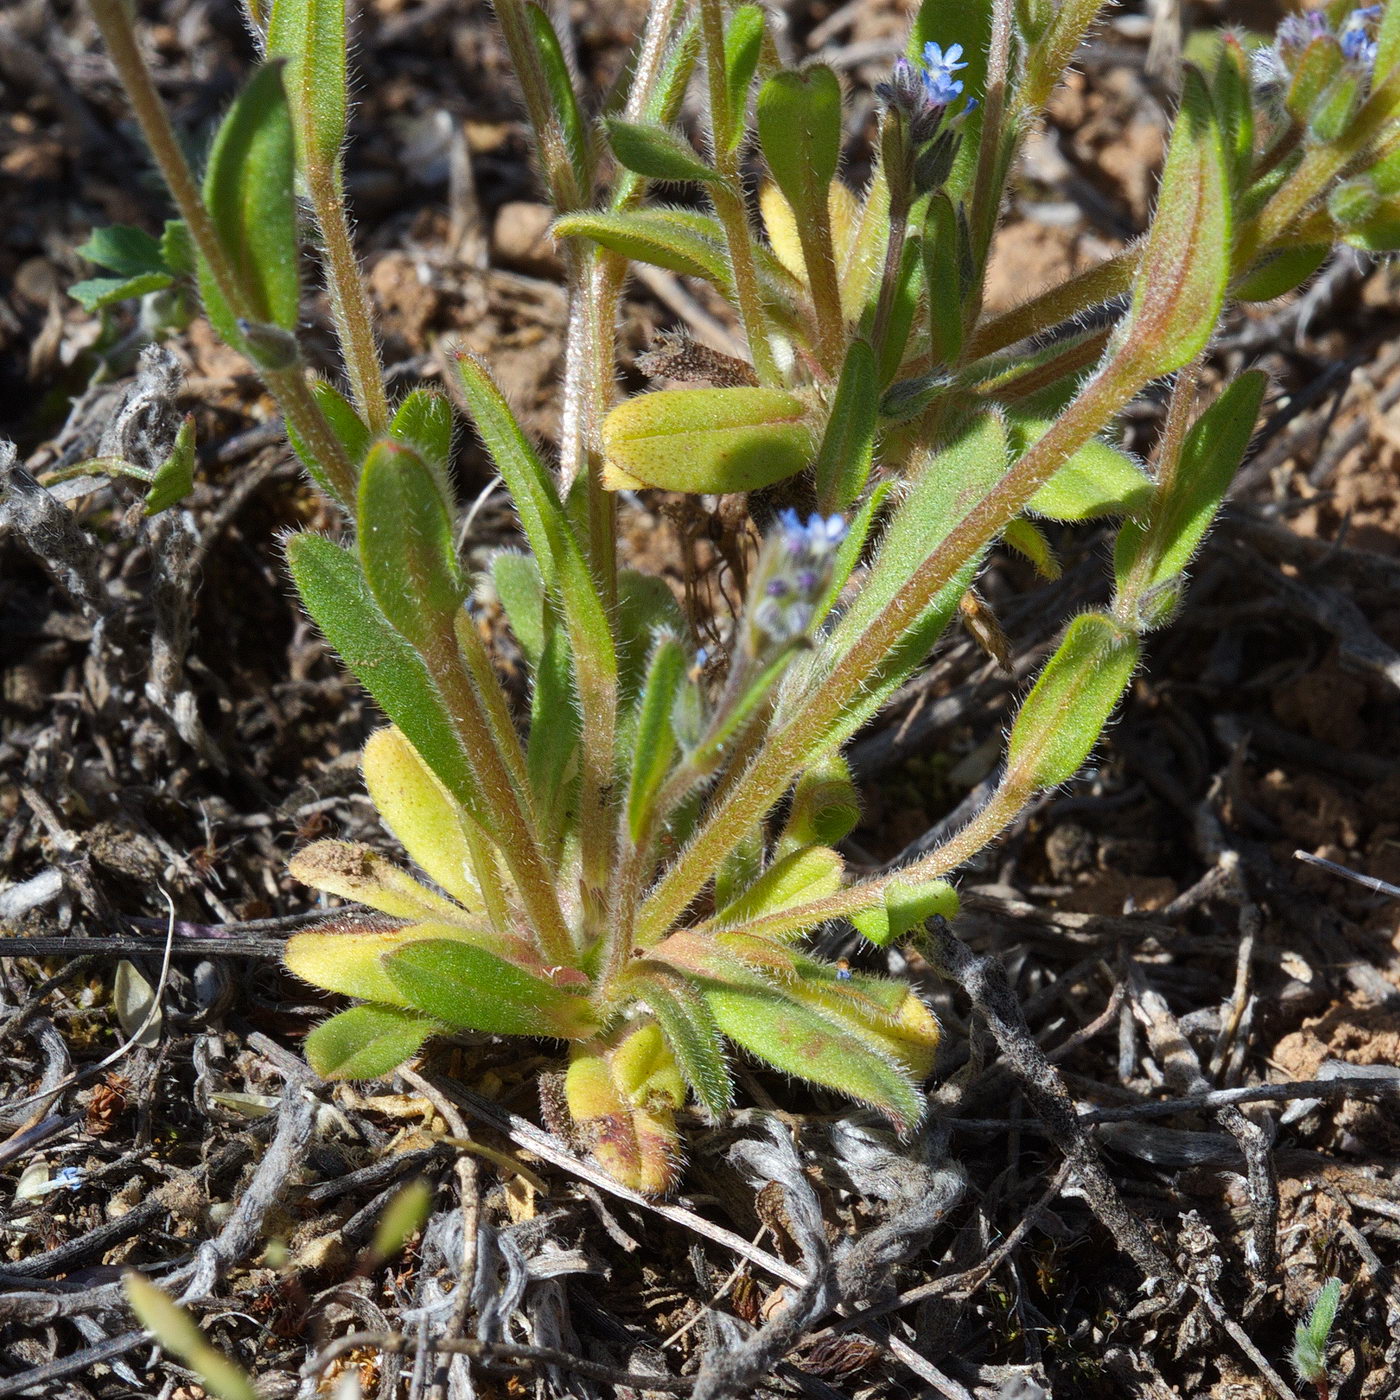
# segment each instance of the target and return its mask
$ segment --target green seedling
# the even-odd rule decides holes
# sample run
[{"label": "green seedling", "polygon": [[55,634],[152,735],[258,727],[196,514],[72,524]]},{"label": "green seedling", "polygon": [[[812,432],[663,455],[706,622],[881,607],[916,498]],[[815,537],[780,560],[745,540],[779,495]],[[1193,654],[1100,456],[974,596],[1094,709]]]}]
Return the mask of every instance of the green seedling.
[{"label": "green seedling", "polygon": [[1342,1284],[1340,1279],[1330,1278],[1318,1293],[1306,1320],[1297,1324],[1291,1356],[1293,1366],[1300,1379],[1312,1386],[1320,1400],[1330,1400],[1330,1386],[1326,1358],[1330,1335],[1340,1301]]},{"label": "green seedling", "polygon": [[[125,0],[88,0],[180,215],[159,242],[132,229],[105,230],[83,251],[113,274],[73,289],[94,310],[194,282],[215,330],[250,360],[282,410],[291,446],[344,518],[340,531],[288,539],[289,570],[307,611],[389,720],[364,748],[364,781],[415,870],[350,841],[321,840],[294,855],[292,875],[349,906],[288,942],[287,965],[313,985],[351,1000],[306,1037],[306,1056],[327,1079],[384,1077],[440,1034],[527,1036],[559,1042],[567,1059],[564,1100],[581,1144],[626,1186],[655,1195],[677,1181],[681,1110],[727,1111],[734,1049],[808,1084],[876,1107],[902,1132],[918,1125],[939,1042],[937,1021],[906,982],[812,956],[806,936],[840,920],[880,947],[958,912],[952,875],[1048,789],[1070,782],[1092,754],[1183,582],[1247,449],[1267,385],[1255,371],[1198,405],[1199,364],[1231,300],[1280,296],[1306,279],[1338,241],[1382,251],[1400,243],[1400,3],[1286,19],[1275,42],[1250,57],[1227,35],[1208,71],[1185,68],[1156,211],[1145,236],[1116,256],[998,316],[982,309],[988,259],[1017,153],[1102,5],[927,0],[879,96],[874,175],[859,193],[843,178],[843,81],[827,66],[783,67],[759,5],[652,5],[634,64],[608,99],[583,91],[544,9],[512,0],[494,6],[529,116],[568,274],[568,347],[557,463],[526,435],[485,361],[462,355],[450,389],[512,497],[524,543],[474,575],[460,557],[452,405],[426,388],[391,402],[353,249],[341,167],[349,91],[343,8],[332,0],[273,0],[263,65],[230,108],[196,181],[136,43]],[[986,806],[950,838],[897,871],[853,878],[839,849],[860,815],[842,747],[919,668],[963,610],[988,552],[1007,543],[1052,578],[1059,567],[1039,519],[1085,523],[1113,535],[1113,601],[1067,623],[1013,721],[1004,769]],[[641,490],[750,497],[743,600],[701,647],[666,583],[619,564],[620,499]],[[616,310],[630,264],[648,264],[707,283],[731,303],[748,348],[744,360],[691,346],[700,381],[617,400]],[[345,384],[313,377],[298,350],[302,288],[320,279],[329,289]],[[1122,452],[1115,426],[1135,395],[1174,375],[1166,431],[1150,465]],[[481,599],[500,604],[529,675],[528,714],[512,706],[476,621]],[[193,443],[183,439],[153,484],[152,509],[186,485]],[[1332,1311],[1318,1307],[1299,1357],[1318,1373]],[[696,142],[680,119],[702,72],[706,128]],[[302,247],[317,249],[320,276],[303,275]],[[749,155],[765,167],[750,208]]]}]

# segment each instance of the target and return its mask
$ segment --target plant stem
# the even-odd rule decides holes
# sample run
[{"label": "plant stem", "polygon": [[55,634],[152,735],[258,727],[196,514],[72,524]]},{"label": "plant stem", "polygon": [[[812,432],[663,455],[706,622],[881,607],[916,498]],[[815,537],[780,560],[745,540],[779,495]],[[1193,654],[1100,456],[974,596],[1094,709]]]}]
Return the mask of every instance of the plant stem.
[{"label": "plant stem", "polygon": [[454,625],[449,620],[422,654],[472,766],[486,806],[496,820],[495,838],[514,878],[541,955],[556,964],[571,964],[576,955],[574,940],[563,915],[552,876],[505,761],[493,740],[491,727],[460,652]]},{"label": "plant stem", "polygon": [[[978,265],[984,271],[1005,184],[1004,178],[1006,159],[1003,125],[1005,117],[1013,25],[1011,0],[995,0],[992,9],[992,21],[988,57],[988,69],[979,146],[969,220]],[[981,281],[979,277],[979,304]]]},{"label": "plant stem", "polygon": [[354,404],[375,438],[388,429],[390,414],[367,292],[353,244],[340,171],[316,159],[308,159],[304,174],[322,241],[323,262],[334,321]]},{"label": "plant stem", "polygon": [[798,231],[816,316],[817,356],[827,374],[833,378],[839,373],[844,350],[844,320],[831,226],[829,200],[819,197],[813,206],[811,219],[798,221]]},{"label": "plant stem", "polygon": [[[90,8],[145,139],[181,215],[222,296],[237,317],[252,320],[253,301],[222,244],[140,48],[125,0],[88,0]],[[355,497],[355,471],[340,441],[331,428],[298,367],[279,370],[260,369],[262,379],[277,400],[289,426],[301,437],[329,480],[342,505],[352,510]]]},{"label": "plant stem", "polygon": [[752,235],[743,198],[738,146],[734,143],[725,72],[723,10],[722,0],[699,0],[702,34],[707,74],[713,158],[722,179],[709,187],[716,212],[725,231],[737,304],[754,367],[761,383],[773,385],[780,380],[767,333],[767,322],[762,306],[752,248]]}]

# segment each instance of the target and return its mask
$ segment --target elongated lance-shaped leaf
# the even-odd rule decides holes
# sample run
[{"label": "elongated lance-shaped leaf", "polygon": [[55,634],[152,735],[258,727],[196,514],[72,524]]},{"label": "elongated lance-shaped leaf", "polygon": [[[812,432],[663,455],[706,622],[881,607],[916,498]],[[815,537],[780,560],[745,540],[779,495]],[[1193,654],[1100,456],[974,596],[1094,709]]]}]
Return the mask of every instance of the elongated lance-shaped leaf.
[{"label": "elongated lance-shaped leaf", "polygon": [[341,1011],[312,1029],[302,1047],[308,1062],[320,1077],[331,1080],[363,1080],[383,1078],[416,1054],[428,1038],[448,1028],[421,1014],[395,1007],[368,1004]]},{"label": "elongated lance-shaped leaf", "polygon": [[578,829],[578,791],[581,766],[581,727],[573,666],[566,635],[547,606],[545,613],[543,650],[534,669],[527,770],[543,842],[556,857],[567,834]]},{"label": "elongated lance-shaped leaf", "polygon": [[719,1029],[705,999],[693,984],[678,976],[669,976],[660,972],[650,972],[628,983],[628,994],[644,1004],[654,1015],[686,1080],[696,1097],[709,1114],[718,1117],[729,1108],[732,1096],[732,1084]]},{"label": "elongated lance-shaped leaf", "polygon": [[723,244],[667,216],[668,210],[628,210],[621,211],[569,214],[555,221],[551,231],[556,238],[588,238],[611,251],[637,262],[658,266],[674,272],[708,281],[723,289],[729,284],[729,274]]},{"label": "elongated lance-shaped leaf", "polygon": [[718,909],[715,917],[718,921],[737,926],[750,919],[757,919],[793,906],[807,903],[835,892],[841,886],[844,864],[838,853],[829,847],[814,846],[792,852],[772,865],[753,883],[729,903]]},{"label": "elongated lance-shaped leaf", "polygon": [[592,154],[587,129],[574,91],[573,78],[561,44],[547,13],[537,4],[529,3],[524,6],[524,14],[546,83],[554,118],[558,122],[579,194],[586,199],[592,185]]},{"label": "elongated lance-shaped leaf", "polygon": [[347,89],[345,0],[273,0],[267,39],[267,54],[286,59],[285,85],[303,156],[328,168],[338,165],[345,137],[347,114]]},{"label": "elongated lance-shaped leaf", "polygon": [[[334,436],[341,445],[351,466],[358,467],[368,451],[371,441],[370,431],[351,403],[331,383],[318,379],[311,382],[312,393]],[[340,499],[334,485],[311,449],[289,420],[286,427],[289,442],[313,479],[332,499]],[[350,507],[350,501],[341,501],[342,506]]]},{"label": "elongated lance-shaped leaf", "polygon": [[462,602],[465,586],[457,559],[452,521],[439,479],[416,449],[388,438],[375,444],[364,461],[359,484],[359,546],[362,569],[383,614],[419,651],[431,648]]},{"label": "elongated lance-shaped leaf", "polygon": [[[679,117],[685,94],[699,56],[700,42],[696,23],[693,17],[684,24],[665,55],[655,81],[644,95],[629,91],[625,114],[630,119],[669,125]],[[626,210],[641,198],[646,188],[645,178],[631,171],[623,170],[613,184],[609,206],[614,213]]]},{"label": "elongated lance-shaped leaf", "polygon": [[748,95],[758,64],[764,37],[765,15],[762,7],[752,4],[741,4],[735,8],[729,19],[724,35],[725,82],[730,112],[730,143],[732,148],[742,140],[745,133]]},{"label": "elongated lance-shaped leaf", "polygon": [[783,390],[744,386],[723,388],[674,389],[639,395],[620,403],[604,420],[602,435],[606,459],[603,484],[610,489],[658,488],[699,493],[751,491],[789,477],[806,468],[813,448],[805,401]]},{"label": "elongated lance-shaped leaf", "polygon": [[1210,528],[1253,434],[1268,379],[1261,371],[1248,371],[1237,378],[1198,419],[1184,439],[1178,459],[1164,479],[1150,514],[1145,520],[1124,522],[1115,544],[1115,572],[1118,590],[1117,609],[1151,625],[1160,620],[1151,607],[1151,595],[1183,573]]},{"label": "elongated lance-shaped leaf", "polygon": [[385,971],[410,1006],[455,1027],[487,1033],[553,1037],[565,1039],[585,1038],[597,1028],[587,1000],[480,948],[452,938],[409,942],[380,957]]},{"label": "elongated lance-shaped leaf", "polygon": [[[1153,483],[1141,466],[1125,453],[1102,439],[1092,438],[1075,451],[1030,501],[1028,509],[1034,514],[1057,520],[1081,521],[1110,516],[1138,515],[1144,512],[1152,500]],[[1009,412],[1010,442],[1017,456],[1048,431],[1053,420],[1033,412],[1013,412]]]},{"label": "elongated lance-shaped leaf", "polygon": [[842,128],[841,91],[839,81],[831,68],[820,64],[796,71],[786,70],[773,75],[761,88],[757,106],[757,131],[770,172],[800,221],[814,219],[827,220],[827,192],[839,165]]},{"label": "elongated lance-shaped leaf", "polygon": [[709,183],[723,178],[700,157],[682,134],[672,128],[658,124],[633,122],[618,118],[608,118],[605,123],[610,146],[619,163],[625,168],[651,180],[676,183]]},{"label": "elongated lance-shaped leaf", "polygon": [[504,610],[512,632],[532,672],[538,667],[545,647],[546,629],[546,609],[545,592],[538,562],[531,556],[504,550],[493,556],[490,569],[497,599]]},{"label": "elongated lance-shaped leaf", "polygon": [[1162,178],[1156,211],[1137,270],[1130,309],[1115,360],[1125,373],[1143,382],[1176,370],[1201,352],[1214,334],[1230,276],[1233,228],[1230,169],[1226,141],[1203,78],[1196,69],[1188,67]]},{"label": "elongated lance-shaped leaf", "polygon": [[151,1333],[163,1348],[175,1356],[194,1372],[206,1392],[220,1400],[257,1400],[257,1392],[250,1376],[209,1342],[189,1312],[178,1304],[165,1292],[133,1268],[123,1273],[123,1283],[129,1304],[141,1325]]},{"label": "elongated lance-shaped leaf", "polygon": [[261,66],[236,100],[215,136],[203,187],[203,196],[224,252],[235,270],[249,305],[237,312],[224,299],[207,265],[200,259],[200,284],[206,312],[221,338],[259,364],[270,363],[267,346],[250,342],[240,315],[290,336],[297,326],[299,306],[298,239],[295,194],[295,140],[279,62]]},{"label": "elongated lance-shaped leaf", "polygon": [[[533,954],[523,940],[498,936],[481,919],[470,923],[441,921],[453,915],[439,916],[439,922],[427,921],[397,926],[358,913],[342,924],[339,920],[290,937],[283,957],[289,970],[307,982],[327,990],[382,1005],[409,1008],[411,998],[387,973],[382,957],[415,942],[450,940],[476,946],[494,956],[507,953],[527,963]],[[455,919],[462,920],[467,916],[456,910]]]},{"label": "elongated lance-shaped leaf", "polygon": [[288,869],[295,878],[316,889],[363,904],[392,917],[415,921],[465,920],[467,907],[481,908],[479,899],[473,899],[471,906],[459,905],[417,880],[409,872],[365,844],[331,839],[311,843],[295,854]]},{"label": "elongated lance-shaped leaf", "polygon": [[423,662],[383,614],[370,591],[355,555],[325,536],[302,533],[291,536],[286,545],[289,568],[303,604],[337,654],[455,798],[480,820],[485,820],[475,782],[449,716]]},{"label": "elongated lance-shaped leaf", "polygon": [[1084,764],[1126,689],[1139,660],[1141,647],[1137,636],[1105,613],[1087,613],[1075,618],[1017,714],[1008,745],[1006,786],[1024,794],[1068,782]]},{"label": "elongated lance-shaped leaf", "polygon": [[678,689],[684,680],[688,664],[685,652],[673,636],[664,636],[658,639],[649,667],[640,702],[638,720],[632,746],[633,754],[627,809],[628,830],[633,843],[641,840],[646,829],[651,804],[674,760],[677,747],[671,717]]},{"label": "elongated lance-shaped leaf", "polygon": [[849,346],[815,465],[815,475],[819,509],[826,513],[848,510],[863,492],[871,470],[878,419],[879,387],[874,353],[866,341],[856,338]]},{"label": "elongated lance-shaped leaf", "polygon": [[843,1026],[825,1009],[802,1004],[781,988],[764,986],[756,978],[750,986],[707,984],[702,989],[718,1026],[730,1039],[761,1060],[785,1072],[873,1106],[885,1114],[900,1132],[910,1131],[923,1115],[924,1101],[908,1072],[860,1025]]},{"label": "elongated lance-shaped leaf", "polygon": [[603,820],[606,794],[615,778],[614,765],[618,656],[613,632],[593,575],[559,501],[552,478],[482,363],[464,354],[458,360],[460,382],[470,410],[485,446],[506,482],[545,583],[567,630],[583,723],[582,773],[583,783],[581,823],[588,878],[599,881],[612,827]]},{"label": "elongated lance-shaped leaf", "polygon": [[472,847],[463,823],[469,819],[400,730],[390,727],[372,733],[362,753],[362,768],[369,794],[380,817],[420,868],[469,912],[482,910],[481,893],[472,872]]}]

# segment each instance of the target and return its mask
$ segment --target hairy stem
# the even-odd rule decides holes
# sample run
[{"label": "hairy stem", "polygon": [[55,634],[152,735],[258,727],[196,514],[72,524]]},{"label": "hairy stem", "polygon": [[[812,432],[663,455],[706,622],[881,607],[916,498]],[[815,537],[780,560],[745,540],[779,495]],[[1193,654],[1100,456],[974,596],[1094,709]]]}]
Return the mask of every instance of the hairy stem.
[{"label": "hairy stem", "polygon": [[308,161],[304,174],[322,241],[323,262],[334,321],[354,404],[374,437],[386,432],[390,418],[380,359],[366,287],[353,244],[340,171],[315,159]]},{"label": "hairy stem", "polygon": [[[148,146],[185,224],[223,297],[236,317],[253,320],[252,301],[233,261],[227,256],[140,48],[125,0],[89,0],[91,11]],[[355,472],[342,444],[330,427],[299,368],[259,371],[290,427],[301,437],[329,480],[342,504],[351,509],[355,496]]]},{"label": "hairy stem", "polygon": [[441,695],[496,824],[495,836],[520,893],[536,944],[544,957],[557,964],[571,964],[575,956],[574,942],[559,903],[554,882],[523,804],[523,798],[493,740],[492,729],[460,652],[455,628],[449,620],[422,656]]},{"label": "hairy stem", "polygon": [[733,142],[732,117],[729,109],[725,70],[723,10],[722,0],[700,0],[700,14],[708,87],[713,159],[722,179],[710,187],[715,210],[725,232],[737,304],[754,367],[761,383],[776,384],[779,378],[768,336],[753,254],[752,234],[743,197],[738,145]]}]

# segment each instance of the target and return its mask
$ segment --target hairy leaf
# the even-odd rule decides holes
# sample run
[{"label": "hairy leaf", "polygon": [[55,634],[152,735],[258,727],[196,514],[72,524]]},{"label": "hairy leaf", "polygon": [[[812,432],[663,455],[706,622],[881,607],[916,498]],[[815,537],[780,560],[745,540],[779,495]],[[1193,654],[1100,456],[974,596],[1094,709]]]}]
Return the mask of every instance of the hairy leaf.
[{"label": "hairy leaf", "polygon": [[308,1034],[302,1048],[310,1065],[321,1078],[331,1080],[363,1080],[383,1078],[416,1054],[428,1038],[447,1029],[432,1019],[401,1008],[371,1004],[349,1008],[321,1023]]}]

